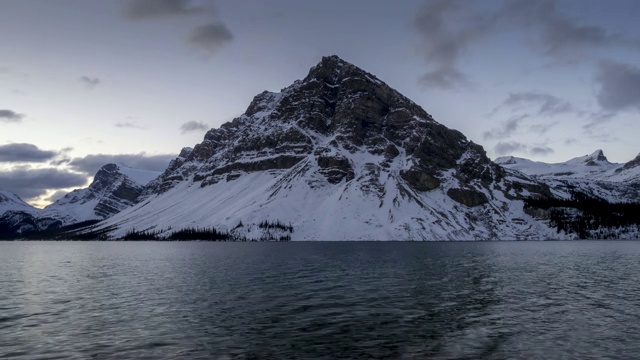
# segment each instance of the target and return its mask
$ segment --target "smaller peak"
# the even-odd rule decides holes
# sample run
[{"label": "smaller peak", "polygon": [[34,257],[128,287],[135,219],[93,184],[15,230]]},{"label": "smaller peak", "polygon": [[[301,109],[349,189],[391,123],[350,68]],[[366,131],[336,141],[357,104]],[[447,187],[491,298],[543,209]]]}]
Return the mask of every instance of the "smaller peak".
[{"label": "smaller peak", "polygon": [[587,166],[597,166],[602,164],[603,163],[609,163],[608,159],[606,157],[601,149],[597,150],[591,154],[586,156],[584,160],[584,164]]},{"label": "smaller peak", "polygon": [[109,163],[102,166],[100,170],[103,170],[109,172],[118,171],[119,169],[119,168],[118,164],[114,163]]},{"label": "smaller peak", "polygon": [[604,154],[603,150],[599,149],[588,156],[588,158],[600,161],[608,161]]}]

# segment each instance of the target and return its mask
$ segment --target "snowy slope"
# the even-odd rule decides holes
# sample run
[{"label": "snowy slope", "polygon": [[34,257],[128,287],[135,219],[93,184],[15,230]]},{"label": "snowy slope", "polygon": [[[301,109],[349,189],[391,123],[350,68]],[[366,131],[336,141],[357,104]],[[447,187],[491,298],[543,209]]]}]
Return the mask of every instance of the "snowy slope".
[{"label": "snowy slope", "polygon": [[[226,180],[204,188],[193,182],[182,182],[173,190],[152,197],[139,204],[116,215],[105,222],[105,226],[117,225],[120,229],[112,236],[123,236],[129,229],[148,230],[163,230],[193,227],[215,226],[223,230],[232,230],[241,222],[244,226],[233,231],[238,235],[257,238],[267,235],[257,225],[264,220],[293,225],[294,231],[291,235],[293,240],[444,240],[554,238],[558,236],[545,225],[537,222],[523,211],[521,201],[510,201],[500,191],[486,191],[487,195],[494,198],[490,204],[473,209],[454,202],[446,194],[446,189],[457,187],[457,181],[449,177],[444,188],[425,193],[413,191],[398,175],[406,158],[397,159],[389,169],[374,168],[376,159],[352,156],[355,171],[361,181],[342,182],[334,185],[327,182],[320,174],[314,157],[310,156],[288,171],[256,172],[245,174],[234,180]],[[374,188],[384,188],[378,193]],[[380,176],[372,176],[378,171]]]},{"label": "snowy slope", "polygon": [[37,209],[23,201],[19,196],[11,192],[0,189],[0,216],[8,211],[20,211],[33,214],[37,213],[39,209]]},{"label": "snowy slope", "polygon": [[[254,239],[284,235],[296,240],[460,240],[497,239],[544,239],[561,237],[544,222],[536,220],[524,211],[524,197],[552,196],[549,189],[532,178],[515,171],[505,170],[490,161],[481,147],[469,141],[461,134],[438,123],[420,107],[385,84],[374,76],[336,57],[327,57],[309,72],[308,76],[277,93],[264,92],[256,96],[244,115],[207,133],[203,142],[190,149],[184,149],[164,173],[146,187],[137,204],[102,222],[100,228],[109,230],[112,237],[121,237],[130,230],[159,231],[168,236],[171,231],[191,227],[214,227]],[[259,228],[262,221],[277,222],[292,226],[294,231]]]}]

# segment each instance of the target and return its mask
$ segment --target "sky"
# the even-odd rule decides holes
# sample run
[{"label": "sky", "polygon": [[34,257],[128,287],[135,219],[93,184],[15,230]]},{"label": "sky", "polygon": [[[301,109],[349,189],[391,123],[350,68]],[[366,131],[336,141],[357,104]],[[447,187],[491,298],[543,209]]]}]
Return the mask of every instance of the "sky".
[{"label": "sky", "polygon": [[117,161],[141,169],[162,171],[183,147],[192,147],[203,140],[204,133],[242,114],[254,96],[264,90],[278,91],[304,76],[323,56],[335,54],[373,74],[423,107],[435,120],[466,135],[471,140],[483,146],[491,158],[510,155],[546,162],[560,162],[602,149],[611,162],[630,162],[640,151],[640,2],[636,0],[327,0],[319,1],[281,0],[1,0],[0,11],[0,189],[12,191],[40,208],[75,188],[86,187],[100,166]]}]

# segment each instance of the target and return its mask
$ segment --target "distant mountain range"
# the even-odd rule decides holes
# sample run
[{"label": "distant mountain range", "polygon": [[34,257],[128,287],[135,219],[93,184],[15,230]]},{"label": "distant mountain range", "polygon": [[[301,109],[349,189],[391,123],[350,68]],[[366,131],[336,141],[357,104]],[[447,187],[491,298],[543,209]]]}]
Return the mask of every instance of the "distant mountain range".
[{"label": "distant mountain range", "polygon": [[26,203],[16,195],[5,191],[0,191],[0,237],[19,237],[25,234],[31,234],[80,223],[103,220],[133,205],[142,191],[145,185],[161,174],[156,172],[134,169],[122,164],[107,164],[98,171],[89,187],[73,191],[43,209],[38,209]]},{"label": "distant mountain range", "polygon": [[[333,55],[313,67],[306,77],[277,93],[264,92],[256,96],[243,115],[207,133],[200,144],[183,150],[162,174],[145,173],[110,163],[100,170],[90,188],[75,191],[38,213],[11,194],[5,195],[9,204],[0,222],[17,234],[90,220],[102,220],[95,225],[66,234],[85,238],[170,239],[208,237],[219,239],[275,240],[507,240],[601,238],[638,238],[640,187],[640,156],[627,164],[610,164],[601,151],[560,164],[545,164],[509,156],[491,162],[482,147],[468,140],[463,134],[439,124],[427,112],[371,74]],[[5,220],[24,213],[23,225]]]}]

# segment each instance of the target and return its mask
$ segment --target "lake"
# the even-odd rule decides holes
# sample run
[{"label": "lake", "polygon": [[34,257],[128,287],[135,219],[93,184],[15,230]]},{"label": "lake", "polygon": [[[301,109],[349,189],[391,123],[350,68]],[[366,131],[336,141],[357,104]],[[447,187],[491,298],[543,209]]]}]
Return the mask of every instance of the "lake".
[{"label": "lake", "polygon": [[0,358],[17,359],[479,359],[629,359],[640,355],[640,242],[581,242],[383,243],[368,242],[246,243],[168,242],[111,243],[105,242],[0,242]]}]

